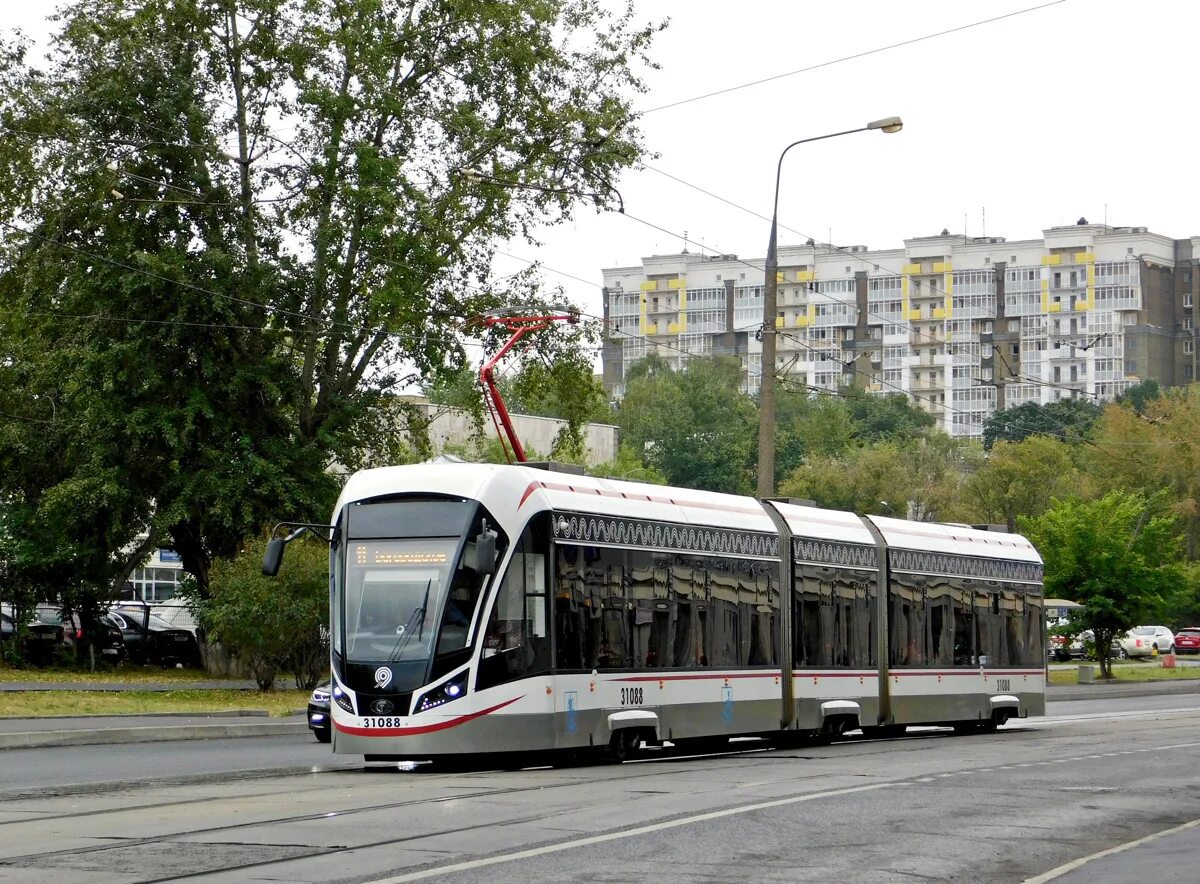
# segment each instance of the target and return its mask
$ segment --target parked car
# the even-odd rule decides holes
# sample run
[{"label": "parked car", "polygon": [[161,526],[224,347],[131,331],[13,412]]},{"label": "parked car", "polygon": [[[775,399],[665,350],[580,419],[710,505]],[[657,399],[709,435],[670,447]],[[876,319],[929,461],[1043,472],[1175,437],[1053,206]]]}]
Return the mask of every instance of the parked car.
[{"label": "parked car", "polygon": [[330,716],[330,702],[331,680],[326,680],[315,688],[312,692],[307,709],[308,726],[313,732],[317,740],[322,743],[330,743],[332,736],[332,728]]},{"label": "parked car", "polygon": [[195,635],[189,630],[174,627],[149,611],[148,606],[140,609],[112,608],[102,617],[102,621],[119,629],[130,660],[140,665],[145,665],[201,667],[202,663],[200,648]]},{"label": "parked car", "polygon": [[[64,644],[64,631],[62,626],[43,622],[36,618],[28,622],[24,639],[23,654],[28,661],[37,665],[45,665],[53,661],[58,651]],[[0,640],[12,640],[17,633],[16,623],[10,614],[2,613],[0,617]]]},{"label": "parked car", "polygon": [[1125,636],[1119,637],[1116,641],[1116,655],[1121,659],[1137,657],[1151,656],[1155,653],[1173,653],[1176,648],[1174,634],[1164,626],[1137,626],[1127,632]]},{"label": "parked car", "polygon": [[1176,632],[1174,637],[1177,653],[1182,654],[1200,654],[1200,627],[1186,627]]},{"label": "parked car", "polygon": [[1068,641],[1066,637],[1058,635],[1052,635],[1048,637],[1047,652],[1048,657],[1058,662],[1068,662],[1072,660],[1086,660],[1094,650],[1094,636],[1091,630],[1085,630]]},{"label": "parked car", "polygon": [[[62,642],[73,656],[76,652],[76,646],[86,639],[78,614],[72,614],[69,620],[65,619],[61,609],[53,605],[39,605],[37,609],[37,617],[39,621],[60,627],[62,631]],[[106,623],[101,619],[97,625],[98,633],[93,637],[95,650],[100,658],[115,663],[125,659],[126,653],[120,630],[114,626]]]}]

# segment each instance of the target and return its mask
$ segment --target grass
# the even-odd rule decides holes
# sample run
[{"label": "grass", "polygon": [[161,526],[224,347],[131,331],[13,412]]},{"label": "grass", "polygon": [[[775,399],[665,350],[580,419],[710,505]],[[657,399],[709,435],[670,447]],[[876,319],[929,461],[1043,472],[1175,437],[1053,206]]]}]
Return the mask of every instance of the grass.
[{"label": "grass", "polygon": [[125,684],[168,683],[185,686],[189,683],[229,681],[231,688],[244,683],[244,679],[225,678],[195,669],[181,669],[126,665],[117,668],[107,667],[93,671],[62,667],[29,667],[18,669],[0,663],[0,682],[60,683],[64,682],[85,683],[120,683]]},{"label": "grass", "polygon": [[[1163,668],[1159,661],[1150,664],[1140,663],[1111,663],[1112,681],[1128,683],[1141,683],[1157,681],[1186,680],[1200,680],[1200,667],[1179,667],[1172,669]],[[1071,668],[1051,669],[1049,673],[1049,685],[1074,685],[1078,683],[1078,670],[1073,664]],[[1090,665],[1094,667],[1097,682],[1099,682],[1099,664],[1093,661],[1083,661],[1082,665]]]},{"label": "grass", "polygon": [[265,693],[254,690],[220,689],[182,689],[163,691],[128,690],[116,691],[0,691],[0,717],[22,717],[101,715],[129,715],[163,713],[217,713],[237,711],[261,711],[273,716],[285,716],[305,708],[310,692],[301,690],[284,690]]},{"label": "grass", "polygon": [[[160,713],[218,713],[236,711],[256,711],[283,717],[306,707],[310,693],[304,690],[278,690],[266,693],[244,687],[247,683],[245,679],[222,678],[197,669],[168,669],[127,665],[91,671],[68,668],[14,668],[0,663],[0,682],[25,682],[50,685],[58,683],[133,685],[133,689],[116,691],[94,690],[56,690],[0,691],[0,717],[28,717],[94,715],[130,715]],[[136,685],[165,684],[172,686],[170,690],[137,690]],[[195,685],[228,682],[229,687],[202,688]]]}]

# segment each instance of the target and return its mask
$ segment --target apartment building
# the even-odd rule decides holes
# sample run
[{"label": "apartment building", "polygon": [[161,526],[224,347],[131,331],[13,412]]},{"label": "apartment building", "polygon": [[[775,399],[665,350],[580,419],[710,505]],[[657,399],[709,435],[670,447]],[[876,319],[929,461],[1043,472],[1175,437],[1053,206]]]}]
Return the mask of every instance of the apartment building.
[{"label": "apartment building", "polygon": [[[1194,305],[1200,293],[1200,237],[1177,240],[1137,228],[1090,224],[1082,217],[1077,224],[1046,229],[1040,239],[1011,242],[1002,237],[972,237],[947,233],[905,240],[903,248],[884,250],[809,243],[779,248],[777,286],[777,375],[815,391],[838,391],[854,384],[879,394],[900,392],[937,417],[943,429],[955,436],[980,437],[985,419],[994,411],[1028,402],[1047,403],[1073,396],[1109,400],[1138,382],[1153,378],[1164,386],[1188,384],[1197,378],[1198,339]],[[641,265],[603,269],[607,340],[602,356],[605,387],[620,396],[627,366],[653,351],[677,368],[696,356],[729,355],[742,361],[746,390],[757,390],[761,368],[761,336],[769,328],[763,314],[763,260],[684,253],[643,258]]]}]

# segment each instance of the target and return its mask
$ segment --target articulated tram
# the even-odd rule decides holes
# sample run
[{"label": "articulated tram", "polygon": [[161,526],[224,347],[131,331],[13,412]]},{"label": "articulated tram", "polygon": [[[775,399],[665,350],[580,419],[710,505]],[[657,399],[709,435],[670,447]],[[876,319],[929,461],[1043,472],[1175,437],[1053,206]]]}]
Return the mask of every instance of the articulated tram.
[{"label": "articulated tram", "polygon": [[[616,759],[663,741],[712,747],[731,737],[756,736],[785,741],[857,729],[888,736],[918,724],[952,725],[958,730],[990,730],[1010,718],[1044,714],[1045,681],[1041,559],[1021,535],[847,513],[791,503],[596,478],[526,465],[435,463],[366,470],[349,478],[323,536],[330,538],[333,750],[377,760],[434,759],[477,753],[571,753],[600,749]],[[277,571],[284,544],[299,532],[271,543],[264,573]]]}]

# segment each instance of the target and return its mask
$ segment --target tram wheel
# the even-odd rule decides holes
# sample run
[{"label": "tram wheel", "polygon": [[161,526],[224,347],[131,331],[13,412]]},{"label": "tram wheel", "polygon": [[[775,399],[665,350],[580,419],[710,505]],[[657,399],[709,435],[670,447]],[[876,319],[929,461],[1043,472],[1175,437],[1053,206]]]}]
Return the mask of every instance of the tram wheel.
[{"label": "tram wheel", "polygon": [[615,763],[622,763],[639,755],[641,739],[639,731],[635,728],[624,728],[613,733],[609,747],[609,758]]}]

